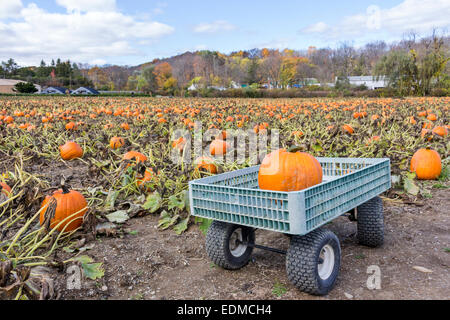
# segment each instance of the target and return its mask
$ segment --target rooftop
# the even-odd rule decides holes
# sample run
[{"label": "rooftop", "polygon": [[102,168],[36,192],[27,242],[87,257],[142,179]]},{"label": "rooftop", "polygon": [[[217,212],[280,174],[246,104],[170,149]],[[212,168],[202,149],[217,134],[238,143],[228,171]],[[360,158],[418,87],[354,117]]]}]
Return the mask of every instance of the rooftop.
[{"label": "rooftop", "polygon": [[20,82],[25,82],[21,80],[7,79],[0,79],[0,86],[14,86],[16,84]]}]

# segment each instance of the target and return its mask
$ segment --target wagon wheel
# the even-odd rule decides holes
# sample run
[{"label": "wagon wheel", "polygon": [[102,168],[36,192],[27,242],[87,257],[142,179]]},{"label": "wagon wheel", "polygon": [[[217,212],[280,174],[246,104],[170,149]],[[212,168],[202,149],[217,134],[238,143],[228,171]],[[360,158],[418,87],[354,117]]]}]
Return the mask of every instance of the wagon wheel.
[{"label": "wagon wheel", "polygon": [[376,197],[360,205],[357,209],[357,238],[359,243],[366,246],[373,247],[377,247],[382,245],[384,241],[384,225],[383,206],[382,201],[380,197]]},{"label": "wagon wheel", "polygon": [[341,250],[339,241],[337,237],[333,232],[323,229],[317,229],[304,236],[292,236],[286,259],[286,269],[289,280],[299,289],[304,292],[315,295],[326,295],[333,288],[339,273],[341,256]]},{"label": "wagon wheel", "polygon": [[217,221],[213,221],[208,230],[206,238],[206,250],[209,257],[215,264],[225,269],[234,270],[242,268],[249,262],[255,239],[254,229],[249,227],[231,224]]}]

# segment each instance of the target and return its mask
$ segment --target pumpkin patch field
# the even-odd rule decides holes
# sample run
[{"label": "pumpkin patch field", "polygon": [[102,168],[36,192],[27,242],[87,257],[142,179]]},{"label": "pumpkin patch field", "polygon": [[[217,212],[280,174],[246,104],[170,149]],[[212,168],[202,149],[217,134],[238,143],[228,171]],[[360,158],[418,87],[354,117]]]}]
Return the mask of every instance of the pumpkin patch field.
[{"label": "pumpkin patch field", "polygon": [[[189,216],[188,181],[202,177],[235,170],[262,163],[264,153],[255,158],[247,148],[241,156],[242,161],[230,161],[223,158],[237,144],[230,131],[267,136],[268,153],[276,133],[279,148],[300,150],[316,157],[390,158],[393,188],[382,197],[386,208],[386,244],[372,251],[356,245],[352,224],[343,225],[343,217],[329,225],[341,239],[343,250],[343,269],[337,285],[328,298],[338,299],[359,298],[370,299],[389,298],[442,298],[450,296],[450,284],[448,279],[450,232],[450,97],[404,98],[232,99],[118,97],[0,97],[0,299],[107,299],[112,298],[143,299],[320,299],[296,291],[283,275],[284,262],[277,254],[257,251],[249,266],[235,273],[219,269],[209,261],[204,252],[205,233],[210,221]],[[382,274],[382,290],[371,290],[366,287],[366,267],[379,264]],[[196,143],[188,141],[203,133],[201,143],[202,154],[181,162],[173,161],[173,155],[185,156]],[[257,232],[261,244],[285,246],[287,242],[283,235]],[[80,269],[81,287],[69,287],[72,266]],[[174,134],[181,129],[186,133],[181,137]]]}]

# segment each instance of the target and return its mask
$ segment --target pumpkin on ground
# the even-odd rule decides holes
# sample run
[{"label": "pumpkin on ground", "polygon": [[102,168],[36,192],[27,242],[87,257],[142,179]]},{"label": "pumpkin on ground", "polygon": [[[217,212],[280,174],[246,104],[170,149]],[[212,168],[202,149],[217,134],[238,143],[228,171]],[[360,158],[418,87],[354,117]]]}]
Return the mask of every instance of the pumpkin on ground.
[{"label": "pumpkin on ground", "polygon": [[226,154],[228,148],[228,144],[227,142],[220,139],[215,139],[215,140],[211,142],[210,147],[209,147],[211,155],[215,156],[216,155],[222,155]]},{"label": "pumpkin on ground", "polygon": [[112,137],[110,140],[110,145],[111,149],[117,149],[123,146],[125,143],[124,139],[120,137]]},{"label": "pumpkin on ground", "polygon": [[213,174],[217,173],[217,167],[214,163],[214,161],[212,158],[205,156],[204,156],[196,159],[194,162],[196,170],[204,170],[210,173],[214,173]]},{"label": "pumpkin on ground", "polygon": [[10,193],[11,193],[11,189],[6,183],[0,182],[0,193],[2,193],[6,196],[9,197]]},{"label": "pumpkin on ground", "polygon": [[63,145],[59,147],[61,157],[65,160],[70,160],[82,157],[83,153],[83,149],[76,143],[72,141],[68,141]]},{"label": "pumpkin on ground", "polygon": [[128,123],[123,123],[119,126],[123,129],[126,130],[130,130],[130,125],[129,127]]},{"label": "pumpkin on ground", "polygon": [[353,134],[354,133],[354,129],[349,125],[346,124],[342,126],[343,131],[349,134]]},{"label": "pumpkin on ground", "polygon": [[56,228],[60,231],[69,232],[74,230],[81,226],[84,214],[88,211],[87,202],[83,195],[75,190],[70,190],[63,185],[63,188],[54,192],[52,196],[46,196],[41,206],[40,219],[40,224],[42,225],[50,218],[50,228],[53,229],[62,221],[67,218],[62,224]]},{"label": "pumpkin on ground", "polygon": [[411,160],[410,167],[411,172],[415,172],[418,179],[425,180],[433,180],[438,178],[441,174],[442,166],[440,155],[434,150],[426,148],[428,149],[419,149],[413,156]]},{"label": "pumpkin on ground", "polygon": [[448,131],[446,127],[442,126],[436,126],[432,131],[433,133],[442,137],[444,137],[448,135]]},{"label": "pumpkin on ground", "polygon": [[70,122],[66,124],[66,127],[65,125],[66,130],[77,130],[77,127],[75,123],[74,122]]},{"label": "pumpkin on ground", "polygon": [[219,133],[216,137],[216,139],[225,140],[227,139],[227,131],[223,131]]},{"label": "pumpkin on ground", "polygon": [[145,184],[146,183],[151,181],[153,177],[153,171],[150,167],[149,169],[146,169],[144,175],[140,175],[136,177],[136,183],[138,186],[139,187],[143,187]]},{"label": "pumpkin on ground", "polygon": [[305,189],[322,182],[323,174],[321,166],[317,159],[305,152],[299,152],[296,148],[292,148],[287,151],[286,149],[280,149],[272,152],[265,157],[260,167],[258,175],[258,181],[260,189],[266,190],[283,191],[297,191]]},{"label": "pumpkin on ground", "polygon": [[183,137],[179,137],[178,139],[173,141],[172,144],[172,148],[179,150],[180,152],[183,151],[184,148],[186,144],[186,139]]},{"label": "pumpkin on ground", "polygon": [[143,162],[147,161],[147,157],[143,154],[139,152],[135,151],[129,151],[123,156],[123,160],[133,160],[137,162],[135,163]]}]

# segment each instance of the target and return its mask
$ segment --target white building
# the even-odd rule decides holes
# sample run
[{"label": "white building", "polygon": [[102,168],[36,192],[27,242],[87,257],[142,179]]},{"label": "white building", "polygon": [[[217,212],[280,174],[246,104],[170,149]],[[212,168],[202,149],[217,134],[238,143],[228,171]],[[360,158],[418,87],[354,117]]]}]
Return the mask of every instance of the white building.
[{"label": "white building", "polygon": [[[26,82],[21,80],[7,79],[0,79],[0,93],[9,93],[7,94],[17,93],[13,90],[15,90],[15,86],[16,84],[22,82]],[[35,88],[39,91],[36,92],[39,93],[41,92],[41,86],[34,84]]]},{"label": "white building", "polygon": [[41,91],[41,94],[66,94],[67,90],[66,88],[60,87],[49,87]]},{"label": "white building", "polygon": [[92,88],[85,87],[81,87],[71,92],[71,94],[76,95],[99,95],[100,93],[96,90]]},{"label": "white building", "polygon": [[190,87],[189,87],[186,89],[190,91],[194,91],[198,90],[198,86],[197,85],[193,83]]},{"label": "white building", "polygon": [[[368,89],[372,90],[380,88],[384,88],[387,87],[388,83],[386,76],[380,76],[377,81],[377,77],[371,76],[350,76],[348,78],[350,85],[357,86],[363,85],[367,86]],[[336,83],[338,78],[336,76]]]},{"label": "white building", "polygon": [[236,81],[231,81],[230,86],[230,88],[235,89],[240,89],[242,87],[241,84],[234,82]]}]

